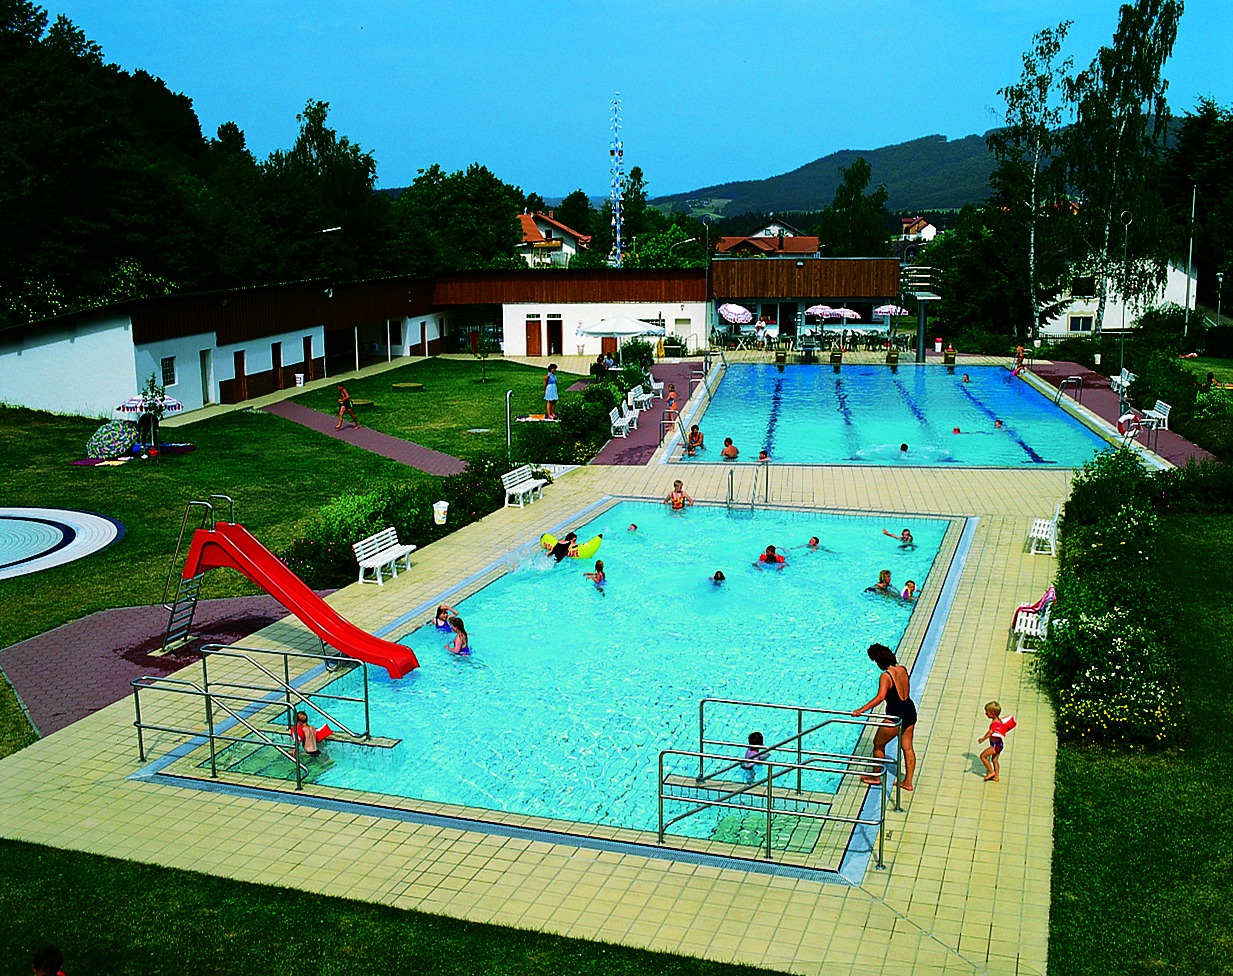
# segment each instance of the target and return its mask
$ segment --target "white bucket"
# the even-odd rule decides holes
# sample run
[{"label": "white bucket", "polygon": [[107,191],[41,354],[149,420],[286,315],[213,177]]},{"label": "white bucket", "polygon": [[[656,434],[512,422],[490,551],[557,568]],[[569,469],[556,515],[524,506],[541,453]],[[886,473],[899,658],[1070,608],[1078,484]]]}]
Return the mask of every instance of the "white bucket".
[{"label": "white bucket", "polygon": [[934,350],[936,354],[942,352],[942,338],[935,338],[934,343]]},{"label": "white bucket", "polygon": [[433,515],[435,524],[442,525],[446,524],[449,503],[445,501],[439,501],[433,504]]},{"label": "white bucket", "polygon": [[305,374],[301,373],[295,373],[295,384],[298,388],[304,386],[305,380]]}]

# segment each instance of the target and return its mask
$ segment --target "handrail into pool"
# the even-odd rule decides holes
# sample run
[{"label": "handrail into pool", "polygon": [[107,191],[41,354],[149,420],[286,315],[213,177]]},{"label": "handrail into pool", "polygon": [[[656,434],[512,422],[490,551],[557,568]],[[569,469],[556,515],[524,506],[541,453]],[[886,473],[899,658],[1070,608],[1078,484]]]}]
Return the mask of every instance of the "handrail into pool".
[{"label": "handrail into pool", "polygon": [[[799,819],[879,827],[876,860],[878,869],[884,868],[884,847],[887,795],[886,783],[892,760],[836,754],[825,758],[835,760],[835,766],[820,766],[811,761],[803,763],[783,763],[763,758],[754,761],[766,769],[766,776],[745,784],[732,784],[734,788],[721,794],[723,798],[708,800],[697,798],[690,799],[665,793],[665,759],[670,756],[697,758],[701,766],[706,760],[729,761],[731,756],[681,750],[661,750],[658,773],[659,842],[663,844],[667,828],[699,812],[716,808],[737,809],[748,813],[752,808],[745,804],[727,802],[732,798],[764,787],[766,794],[766,860],[773,859],[772,836],[775,813]],[[798,781],[803,771],[842,776],[877,776],[881,782],[879,793],[879,811],[876,819],[829,814],[798,810],[775,810],[774,780],[793,771],[797,771]],[[669,819],[665,819],[664,800],[697,803],[693,807]]]}]

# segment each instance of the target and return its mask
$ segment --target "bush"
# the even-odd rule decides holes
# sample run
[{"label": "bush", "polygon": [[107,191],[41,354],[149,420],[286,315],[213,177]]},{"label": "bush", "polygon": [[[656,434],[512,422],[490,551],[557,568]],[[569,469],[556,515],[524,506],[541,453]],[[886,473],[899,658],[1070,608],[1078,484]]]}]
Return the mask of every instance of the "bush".
[{"label": "bush", "polygon": [[343,586],[355,579],[357,572],[354,555],[349,545],[344,548],[301,537],[279,554],[279,558],[312,589],[331,589]]},{"label": "bush", "polygon": [[1128,450],[1108,450],[1097,453],[1073,480],[1071,496],[1064,508],[1062,522],[1063,537],[1077,526],[1096,526],[1127,503],[1146,508],[1155,492],[1152,477],[1136,453]]},{"label": "bush", "polygon": [[1153,351],[1135,365],[1137,378],[1130,388],[1129,395],[1140,408],[1147,409],[1153,407],[1157,399],[1167,402],[1182,416],[1192,414],[1198,389],[1197,378],[1193,373],[1181,366],[1175,356],[1165,352]]},{"label": "bush", "polygon": [[1191,460],[1186,466],[1157,472],[1153,478],[1157,504],[1169,511],[1189,513],[1233,513],[1233,466],[1212,460],[1197,461]]},{"label": "bush", "polygon": [[633,388],[647,383],[647,369],[638,364],[627,362],[620,372],[618,381],[622,389],[627,391]]},{"label": "bush", "polygon": [[631,365],[639,367],[644,374],[654,368],[654,348],[650,342],[644,339],[632,339],[624,344],[621,348],[621,360],[627,367]]},{"label": "bush", "polygon": [[583,402],[599,404],[606,412],[620,405],[625,393],[615,383],[606,381],[589,384],[582,392]]},{"label": "bush", "polygon": [[995,356],[1008,356],[1013,352],[1014,344],[1003,334],[994,333],[972,327],[966,327],[951,339],[951,344],[956,350],[964,353]]}]

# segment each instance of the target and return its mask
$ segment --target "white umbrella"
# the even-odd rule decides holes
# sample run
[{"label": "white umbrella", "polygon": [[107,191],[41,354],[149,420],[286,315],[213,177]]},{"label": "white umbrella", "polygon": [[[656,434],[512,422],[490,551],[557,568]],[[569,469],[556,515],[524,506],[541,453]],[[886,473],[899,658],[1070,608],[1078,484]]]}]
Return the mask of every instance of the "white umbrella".
[{"label": "white umbrella", "polygon": [[737,324],[746,324],[752,321],[754,316],[752,312],[746,308],[736,304],[726,303],[719,306],[717,310],[721,317],[730,323]]},{"label": "white umbrella", "polygon": [[120,412],[133,413],[143,413],[148,411],[150,407],[160,405],[165,412],[175,412],[183,409],[183,404],[173,397],[164,395],[160,397],[150,397],[140,394],[129,398],[115,409]]},{"label": "white umbrella", "polygon": [[906,308],[893,304],[885,304],[877,307],[873,309],[873,314],[881,316],[906,316],[911,314]]},{"label": "white umbrella", "polygon": [[577,336],[586,337],[630,338],[646,335],[662,336],[666,333],[664,327],[622,315],[616,315],[588,325],[580,323],[576,330]]},{"label": "white umbrella", "polygon": [[829,306],[823,304],[819,304],[808,307],[805,311],[804,315],[811,316],[824,317],[833,314],[833,309]]},{"label": "white umbrella", "polygon": [[860,313],[846,308],[831,309],[827,317],[839,317],[848,320],[861,318]]}]

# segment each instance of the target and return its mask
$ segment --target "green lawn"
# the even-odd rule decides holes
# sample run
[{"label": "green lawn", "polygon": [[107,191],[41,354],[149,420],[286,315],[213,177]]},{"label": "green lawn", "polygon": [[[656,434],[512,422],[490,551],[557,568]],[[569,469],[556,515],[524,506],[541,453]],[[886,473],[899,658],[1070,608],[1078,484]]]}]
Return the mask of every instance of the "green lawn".
[{"label": "green lawn", "polygon": [[0,841],[0,909],[9,923],[0,927],[0,957],[6,960],[4,972],[29,973],[28,960],[39,945],[56,944],[65,955],[65,972],[78,976],[353,976],[367,973],[460,976],[464,974],[630,976],[654,973],[669,976],[736,976],[767,971],[458,920],[286,889],[246,883],[16,842]]},{"label": "green lawn", "polygon": [[1113,976],[1162,972],[1199,976],[1233,972],[1233,918],[1227,909],[1233,896],[1233,790],[1230,786],[1227,733],[1233,713],[1233,620],[1222,586],[1212,578],[1210,558],[1195,558],[1233,530],[1233,517],[1171,517],[1161,549],[1167,556],[1157,576],[1175,602],[1179,623],[1174,639],[1190,724],[1190,743],[1184,751],[1159,754],[1126,753],[1071,746],[1060,747],[1057,766],[1056,817],[1049,971],[1060,976]]},{"label": "green lawn", "polygon": [[[75,467],[67,462],[85,455],[85,443],[100,421],[0,407],[0,483],[5,486],[4,505],[81,509],[107,515],[125,524],[125,536],[110,548],[67,565],[0,582],[0,648],[102,609],[159,602],[187,501],[222,492],[236,499],[236,518],[275,551],[292,541],[304,520],[345,488],[375,479],[429,479],[426,475],[264,413],[242,411],[165,432],[166,439],[187,440],[198,446],[195,452],[154,462],[134,460],[118,467]],[[32,734],[6,682],[0,677],[0,757],[30,742]],[[235,572],[212,573],[202,591],[205,598],[256,593],[256,588]]]},{"label": "green lawn", "polygon": [[[504,452],[506,435],[505,404],[506,391],[512,389],[511,413],[515,415],[544,412],[543,379],[547,369],[494,359],[488,360],[485,369],[488,382],[482,384],[480,361],[432,358],[361,379],[348,380],[344,383],[351,397],[374,400],[374,407],[356,407],[361,424],[463,459]],[[337,416],[337,392],[331,385],[299,395],[295,402]],[[558,371],[561,392],[581,377]],[[421,391],[395,390],[393,383],[420,382],[425,388]],[[474,434],[467,431],[486,428],[488,433]]]},{"label": "green lawn", "polygon": [[1222,383],[1233,383],[1233,359],[1206,357],[1179,360],[1183,367],[1196,374],[1201,381],[1205,381],[1208,372],[1213,372],[1217,380]]}]

